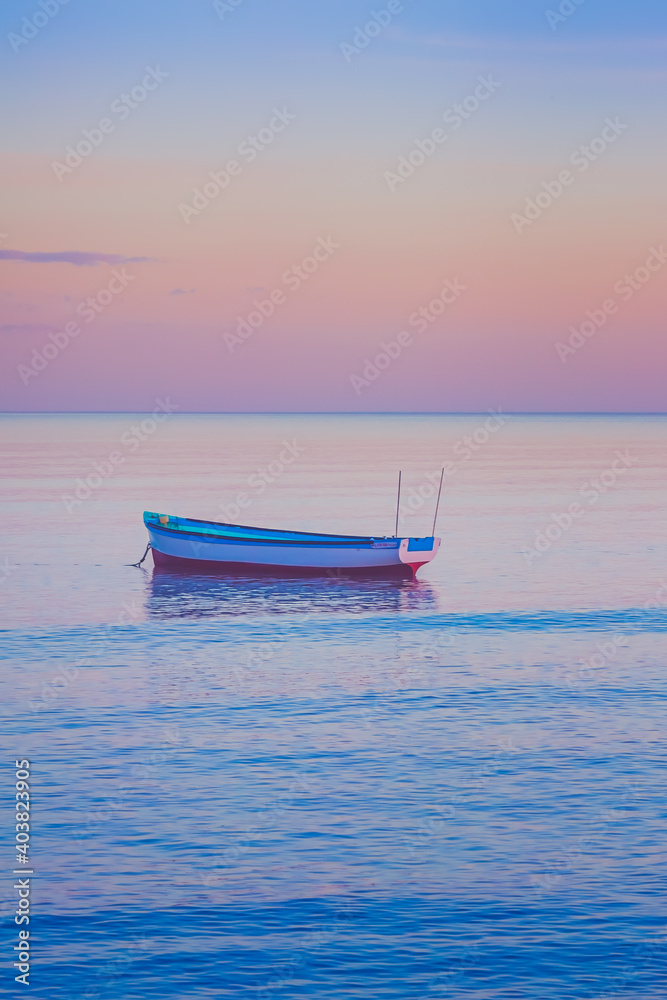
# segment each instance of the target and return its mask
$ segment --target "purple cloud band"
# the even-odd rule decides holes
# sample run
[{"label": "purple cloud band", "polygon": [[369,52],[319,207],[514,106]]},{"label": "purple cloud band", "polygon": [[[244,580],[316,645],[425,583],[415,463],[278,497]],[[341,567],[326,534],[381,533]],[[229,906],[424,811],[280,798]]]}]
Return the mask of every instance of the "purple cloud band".
[{"label": "purple cloud band", "polygon": [[80,251],[46,252],[28,252],[8,249],[0,251],[0,259],[39,263],[47,263],[58,262],[67,263],[77,266],[95,266],[101,263],[116,265],[123,264],[155,261],[155,258],[145,257],[128,257],[123,255],[99,253]]}]

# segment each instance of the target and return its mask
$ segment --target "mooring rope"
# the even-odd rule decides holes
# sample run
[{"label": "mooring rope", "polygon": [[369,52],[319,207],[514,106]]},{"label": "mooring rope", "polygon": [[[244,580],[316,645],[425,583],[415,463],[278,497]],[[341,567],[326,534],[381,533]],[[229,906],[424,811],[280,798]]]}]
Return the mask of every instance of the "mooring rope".
[{"label": "mooring rope", "polygon": [[140,567],[146,558],[148,553],[152,546],[150,542],[146,545],[146,549],[141,559],[137,563],[131,564],[125,564],[132,567]]}]

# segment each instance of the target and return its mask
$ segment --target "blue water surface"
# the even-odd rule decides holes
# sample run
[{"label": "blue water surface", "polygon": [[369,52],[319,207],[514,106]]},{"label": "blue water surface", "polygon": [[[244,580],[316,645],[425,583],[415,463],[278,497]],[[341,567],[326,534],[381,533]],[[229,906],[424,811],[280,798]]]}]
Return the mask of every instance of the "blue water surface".
[{"label": "blue water surface", "polygon": [[[0,417],[2,459],[2,695],[5,987],[39,999],[134,1000],[234,997],[510,1000],[657,1000],[667,995],[664,863],[667,580],[663,417],[513,417],[484,439],[484,417],[172,416],[132,449],[127,432],[141,416]],[[186,577],[130,567],[144,549],[143,509],[221,520],[245,493],[242,523],[302,530],[392,533],[396,473],[403,469],[402,533],[428,535],[433,515],[432,475],[449,461],[439,528],[443,550],[415,581]],[[14,758],[31,759],[32,810],[31,986],[15,985],[9,965],[16,932],[13,869]],[[297,443],[295,462],[278,469],[284,440]],[[123,458],[108,476],[94,473],[115,449]],[[566,525],[571,503],[583,509]]]}]

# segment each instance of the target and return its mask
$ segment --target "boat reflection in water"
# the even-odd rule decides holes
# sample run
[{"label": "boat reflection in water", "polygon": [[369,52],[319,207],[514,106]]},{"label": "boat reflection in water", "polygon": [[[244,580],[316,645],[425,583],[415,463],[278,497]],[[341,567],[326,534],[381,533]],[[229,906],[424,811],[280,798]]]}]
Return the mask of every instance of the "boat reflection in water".
[{"label": "boat reflection in water", "polygon": [[202,618],[211,617],[311,613],[356,614],[431,611],[437,609],[437,593],[431,586],[418,580],[396,579],[361,579],[334,575],[322,577],[264,577],[181,574],[154,568],[147,590],[146,608],[148,615],[163,618]]}]

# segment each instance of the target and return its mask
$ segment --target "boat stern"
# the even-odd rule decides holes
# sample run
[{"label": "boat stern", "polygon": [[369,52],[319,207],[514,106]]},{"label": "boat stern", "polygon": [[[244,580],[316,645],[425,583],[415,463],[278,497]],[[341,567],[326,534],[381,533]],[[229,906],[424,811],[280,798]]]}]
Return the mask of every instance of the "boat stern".
[{"label": "boat stern", "polygon": [[434,559],[439,549],[441,542],[440,538],[432,537],[428,538],[402,538],[399,550],[399,557],[401,562],[410,567],[415,578],[417,573],[421,567]]}]

